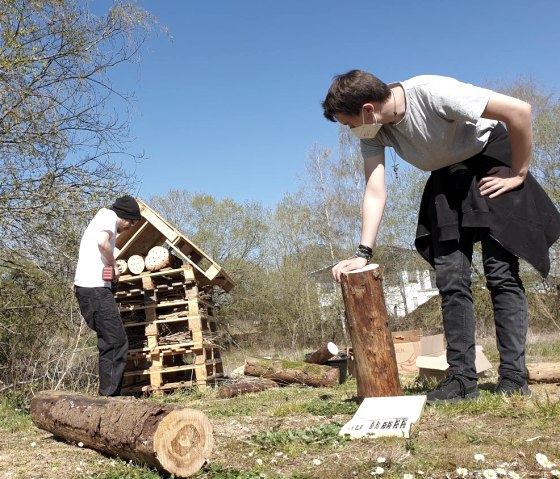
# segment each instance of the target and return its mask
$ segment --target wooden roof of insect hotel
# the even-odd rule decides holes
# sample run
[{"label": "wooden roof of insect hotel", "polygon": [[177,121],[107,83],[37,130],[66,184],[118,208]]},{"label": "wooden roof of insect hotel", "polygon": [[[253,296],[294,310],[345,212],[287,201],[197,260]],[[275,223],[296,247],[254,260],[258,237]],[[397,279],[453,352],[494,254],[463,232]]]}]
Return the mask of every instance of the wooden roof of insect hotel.
[{"label": "wooden roof of insect hotel", "polygon": [[193,243],[183,234],[140,199],[138,199],[142,219],[130,229],[118,235],[115,246],[120,250],[116,259],[127,257],[136,254],[144,256],[155,246],[162,246],[168,249],[171,253],[179,258],[186,264],[190,264],[193,268],[197,282],[202,285],[215,285],[220,287],[226,292],[231,290],[235,284],[222,267],[214,261],[200,248]]}]

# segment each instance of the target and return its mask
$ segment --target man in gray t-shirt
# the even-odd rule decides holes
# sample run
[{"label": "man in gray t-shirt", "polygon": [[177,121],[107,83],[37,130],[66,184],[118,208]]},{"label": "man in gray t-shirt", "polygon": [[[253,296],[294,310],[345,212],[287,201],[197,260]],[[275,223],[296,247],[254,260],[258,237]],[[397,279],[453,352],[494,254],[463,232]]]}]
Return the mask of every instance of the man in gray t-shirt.
[{"label": "man in gray t-shirt", "polygon": [[420,207],[416,244],[418,252],[435,267],[436,280],[442,299],[443,324],[447,343],[448,376],[428,396],[429,403],[454,401],[479,397],[475,364],[475,325],[471,287],[471,264],[474,241],[481,241],[485,274],[493,302],[498,350],[500,354],[499,381],[495,392],[503,394],[529,394],[525,361],[525,346],[527,330],[527,304],[519,272],[518,256],[523,257],[543,275],[547,276],[550,266],[547,249],[560,237],[560,214],[527,170],[531,159],[532,135],[531,106],[521,100],[441,76],[420,76],[398,83],[386,84],[369,72],[353,70],[335,78],[323,103],[324,117],[350,127],[360,140],[366,181],[363,203],[361,240],[354,258],[339,262],[333,269],[333,277],[339,282],[342,274],[365,266],[371,257],[386,200],[384,152],[386,146],[393,147],[402,159],[423,170],[432,172],[426,186]]}]

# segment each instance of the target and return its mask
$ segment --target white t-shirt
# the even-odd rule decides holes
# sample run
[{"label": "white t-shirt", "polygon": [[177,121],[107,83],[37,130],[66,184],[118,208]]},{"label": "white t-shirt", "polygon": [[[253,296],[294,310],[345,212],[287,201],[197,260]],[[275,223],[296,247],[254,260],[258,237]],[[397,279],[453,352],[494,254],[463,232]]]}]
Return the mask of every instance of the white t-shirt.
[{"label": "white t-shirt", "polygon": [[106,266],[106,262],[99,249],[98,244],[98,239],[99,235],[102,231],[106,231],[110,233],[110,243],[114,251],[117,232],[117,222],[118,218],[115,212],[102,207],[91,221],[83,234],[80,245],[78,262],[75,275],[74,284],[81,287],[110,287],[110,282],[106,282],[102,280],[102,268]]},{"label": "white t-shirt", "polygon": [[489,100],[492,91],[469,84],[460,82],[452,78],[432,75],[416,76],[399,84],[405,89],[406,109],[404,118],[397,124],[384,124],[374,139],[361,140],[361,150],[364,158],[382,154],[385,146],[393,147],[402,159],[424,171],[433,171],[467,159],[481,152],[485,146],[492,130],[498,121],[480,118]]}]

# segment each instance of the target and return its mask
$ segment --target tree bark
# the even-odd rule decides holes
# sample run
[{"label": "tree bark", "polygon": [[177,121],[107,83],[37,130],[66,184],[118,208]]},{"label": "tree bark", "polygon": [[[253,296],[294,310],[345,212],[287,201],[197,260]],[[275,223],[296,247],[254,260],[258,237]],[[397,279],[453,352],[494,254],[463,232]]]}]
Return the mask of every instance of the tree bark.
[{"label": "tree bark", "polygon": [[245,375],[260,377],[284,383],[297,383],[315,387],[330,387],[339,384],[339,369],[325,366],[300,362],[251,358],[246,358],[245,362],[244,371]]},{"label": "tree bark", "polygon": [[202,412],[173,405],[152,403],[135,399],[97,397],[53,391],[43,391],[33,398],[30,411],[33,422],[40,428],[68,441],[79,442],[86,446],[110,455],[147,464],[163,471],[182,477],[190,476],[199,470],[209,458],[213,445],[212,425]]},{"label": "tree bark", "polygon": [[528,382],[533,383],[560,383],[560,362],[544,362],[540,363],[528,364],[526,366],[529,374],[528,377]]},{"label": "tree bark", "polygon": [[242,380],[234,383],[221,385],[217,391],[217,397],[224,399],[229,398],[248,393],[265,391],[266,390],[279,387],[279,384],[272,380],[263,378],[257,379],[256,378],[249,380]]},{"label": "tree bark", "polygon": [[352,344],[355,366],[354,374],[357,381],[357,394],[359,398],[372,397],[401,396],[402,391],[399,379],[396,357],[386,311],[382,285],[382,274],[378,265],[369,265],[361,269],[342,275],[342,293],[346,311],[346,320]]},{"label": "tree bark", "polygon": [[307,357],[306,356],[305,362],[310,363],[319,364],[323,364],[334,356],[338,354],[339,351],[337,346],[332,342],[328,342],[328,343],[312,353]]}]

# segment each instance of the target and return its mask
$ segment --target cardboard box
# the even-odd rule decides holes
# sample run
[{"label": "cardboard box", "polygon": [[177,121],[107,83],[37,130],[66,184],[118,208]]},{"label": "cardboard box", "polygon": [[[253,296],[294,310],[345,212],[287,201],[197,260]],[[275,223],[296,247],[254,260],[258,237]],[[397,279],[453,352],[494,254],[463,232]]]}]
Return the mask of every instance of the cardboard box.
[{"label": "cardboard box", "polygon": [[[421,346],[422,330],[410,330],[406,331],[391,332],[396,356],[396,360],[399,374],[418,374],[418,368],[416,365],[416,359],[421,353]],[[348,372],[350,376],[354,376],[354,358],[352,348],[347,348],[347,353],[349,357],[348,368]]]},{"label": "cardboard box", "polygon": [[[391,332],[396,356],[396,360],[399,374],[414,374],[419,376],[419,378],[428,378],[430,377],[443,378],[448,367],[446,360],[446,355],[444,335],[440,334],[427,336],[422,336],[422,330],[410,330],[404,331]],[[481,375],[492,367],[492,366],[482,351],[482,347],[477,345],[476,348],[476,362],[477,372]],[[347,348],[346,351],[349,357],[348,364],[348,374],[354,376],[354,360],[352,348]]]},{"label": "cardboard box", "polygon": [[418,368],[416,365],[416,360],[419,355],[424,353],[421,350],[422,330],[411,330],[405,331],[392,332],[393,342],[395,351],[398,370],[399,374],[414,374],[418,373]]},{"label": "cardboard box", "polygon": [[[449,366],[446,359],[446,352],[443,334],[431,336],[422,337],[420,341],[421,354],[416,359],[416,365],[418,369],[418,375],[419,379],[428,379],[430,378],[443,379]],[[491,364],[484,354],[482,346],[476,344],[476,356],[475,363],[477,372],[479,376],[483,376],[485,372],[492,368]]]}]

